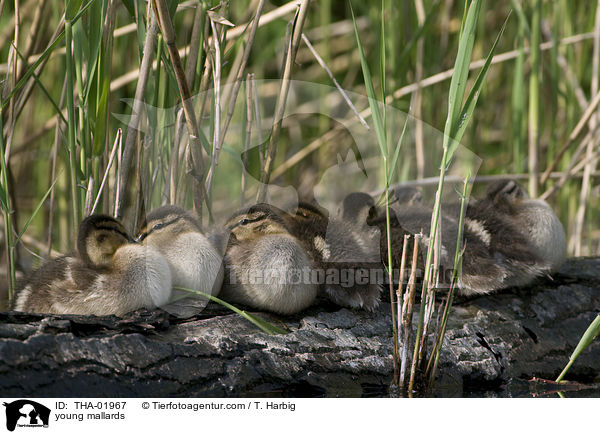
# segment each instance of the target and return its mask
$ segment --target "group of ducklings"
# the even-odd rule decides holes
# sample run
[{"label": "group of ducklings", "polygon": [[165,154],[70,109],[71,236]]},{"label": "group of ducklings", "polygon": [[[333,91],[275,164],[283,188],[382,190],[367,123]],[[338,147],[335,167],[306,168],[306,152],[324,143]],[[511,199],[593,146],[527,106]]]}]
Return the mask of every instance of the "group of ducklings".
[{"label": "group of ducklings", "polygon": [[[205,234],[192,214],[174,206],[161,207],[151,212],[135,238],[129,235],[121,223],[107,215],[92,215],[81,222],[79,229],[76,253],[48,261],[20,284],[11,308],[21,311],[66,314],[122,315],[135,309],[160,307],[169,303],[175,286],[204,292],[258,309],[284,314],[296,313],[310,306],[320,295],[341,306],[372,310],[378,305],[383,283],[369,279],[339,279],[341,273],[367,274],[371,270],[384,268],[387,261],[387,227],[385,213],[367,193],[352,193],[345,198],[335,216],[318,206],[306,203],[285,210],[263,203],[244,208],[233,214],[221,229]],[[484,294],[502,288],[528,284],[541,275],[549,275],[564,262],[566,245],[563,227],[551,208],[542,200],[529,199],[521,186],[510,180],[491,184],[484,198],[470,201],[465,214],[463,264],[458,283],[459,292],[465,295]],[[418,240],[423,252],[428,248],[431,210],[423,204],[419,191],[413,188],[395,190],[390,232],[393,266],[398,268],[405,234],[424,233]],[[452,267],[459,223],[449,211],[442,215],[442,238],[440,266]],[[323,270],[335,272],[318,275]]]}]

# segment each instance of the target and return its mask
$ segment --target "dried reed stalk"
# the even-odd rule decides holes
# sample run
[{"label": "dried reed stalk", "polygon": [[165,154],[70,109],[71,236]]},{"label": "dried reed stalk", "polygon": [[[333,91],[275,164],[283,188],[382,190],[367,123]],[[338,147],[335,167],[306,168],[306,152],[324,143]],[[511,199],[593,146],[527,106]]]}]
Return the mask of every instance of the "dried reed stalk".
[{"label": "dried reed stalk", "polygon": [[159,26],[169,52],[170,59],[173,66],[185,115],[189,136],[190,155],[191,159],[188,169],[188,173],[194,180],[194,209],[200,220],[202,219],[202,203],[206,203],[209,214],[211,214],[210,205],[204,189],[204,172],[205,168],[203,154],[204,151],[200,141],[200,133],[191,98],[190,88],[186,79],[180,56],[176,46],[176,36],[165,0],[153,0],[152,4],[157,16]]},{"label": "dried reed stalk", "polygon": [[[404,295],[402,315],[403,313],[402,326],[404,333],[402,343],[401,360],[399,386],[404,387],[406,372],[408,365],[408,355],[410,348],[410,343],[412,328],[412,322],[416,290],[416,274],[418,259],[419,244],[424,234],[420,233],[414,235],[413,244],[413,250],[411,270],[408,285],[408,289]],[[414,379],[411,373],[408,387],[409,391],[413,389]]]},{"label": "dried reed stalk", "polygon": [[303,0],[301,3],[294,20],[293,30],[287,45],[288,49],[283,73],[281,81],[281,88],[276,103],[272,129],[268,148],[266,153],[265,164],[261,176],[261,184],[257,197],[257,202],[263,202],[265,199],[268,185],[270,181],[271,173],[276,155],[280,131],[292,74],[292,68],[301,38],[302,30],[306,17],[310,0]]},{"label": "dried reed stalk", "polygon": [[147,11],[147,26],[140,69],[139,78],[136,88],[131,117],[127,128],[127,132],[120,165],[119,166],[119,182],[115,189],[116,193],[114,215],[118,219],[122,219],[124,211],[127,194],[128,181],[134,155],[136,140],[138,133],[138,127],[143,109],[144,94],[147,86],[149,76],[152,69],[152,60],[155,51],[158,32],[158,23],[153,8],[149,6]]}]

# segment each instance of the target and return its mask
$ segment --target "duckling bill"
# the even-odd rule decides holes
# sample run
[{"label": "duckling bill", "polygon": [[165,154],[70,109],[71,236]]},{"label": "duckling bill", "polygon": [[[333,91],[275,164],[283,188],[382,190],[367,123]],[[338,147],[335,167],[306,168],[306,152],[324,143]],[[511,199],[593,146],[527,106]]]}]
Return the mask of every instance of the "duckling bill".
[{"label": "duckling bill", "polygon": [[171,274],[167,262],[161,254],[154,249],[134,243],[122,224],[111,217],[103,215],[93,215],[83,220],[79,227],[76,253],[47,261],[27,279],[20,283],[11,307],[15,310],[42,313],[94,315],[114,315],[121,316],[128,312],[141,308],[153,308],[164,305],[168,301],[171,294]]}]

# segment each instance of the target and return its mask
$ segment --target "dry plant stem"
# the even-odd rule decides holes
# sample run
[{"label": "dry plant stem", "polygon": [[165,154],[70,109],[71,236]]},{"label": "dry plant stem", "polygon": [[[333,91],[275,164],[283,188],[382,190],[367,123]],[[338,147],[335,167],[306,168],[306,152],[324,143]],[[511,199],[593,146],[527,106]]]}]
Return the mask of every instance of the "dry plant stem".
[{"label": "dry plant stem", "polygon": [[[54,142],[51,154],[51,174],[48,182],[51,183],[53,179],[56,179],[56,171],[58,155],[59,142],[62,136],[61,131],[61,123],[60,120],[56,123]],[[47,226],[48,228],[47,251],[49,256],[52,246],[52,237],[54,222],[54,209],[56,188],[52,188],[50,195],[49,203],[48,222]],[[59,107],[63,107],[65,103],[66,91],[66,84],[67,76],[65,75],[60,99],[59,103]]]},{"label": "dry plant stem", "polygon": [[261,177],[261,187],[258,194],[258,202],[263,202],[266,196],[266,188],[269,183],[273,164],[275,159],[283,115],[285,111],[285,107],[291,79],[292,70],[295,58],[301,38],[302,30],[308,10],[309,0],[303,0],[295,18],[295,22],[290,40],[288,44],[288,53],[287,53],[280,92],[276,102],[273,124],[269,145],[266,155],[265,164]]},{"label": "dry plant stem", "polygon": [[[38,44],[39,38],[44,32],[47,20],[42,20],[45,10],[46,6],[49,2],[46,0],[40,0],[37,5],[31,26],[28,33],[24,51],[22,56],[26,59],[29,58]],[[27,68],[27,63],[23,65]],[[21,74],[19,74],[19,79],[21,78]]]},{"label": "dry plant stem", "polygon": [[538,193],[539,175],[538,171],[539,141],[539,87],[540,63],[540,32],[541,10],[541,0],[535,0],[532,14],[531,37],[530,44],[532,48],[530,57],[531,67],[529,86],[529,120],[528,165],[530,175],[529,182],[529,195],[532,197],[537,197]]},{"label": "dry plant stem", "polygon": [[423,327],[423,331],[421,336],[421,340],[419,344],[419,350],[417,366],[421,366],[426,353],[427,341],[427,336],[430,324],[435,308],[435,288],[438,287],[439,279],[440,260],[441,252],[443,231],[442,230],[442,218],[438,218],[434,247],[432,268],[430,273],[431,277],[428,281],[429,285],[422,300],[425,300],[425,313]]},{"label": "dry plant stem", "polygon": [[[246,39],[246,45],[244,49],[243,56],[236,75],[231,96],[229,100],[227,115],[220,134],[216,148],[216,154],[213,159],[215,164],[211,166],[208,178],[212,181],[213,170],[218,163],[219,154],[227,131],[235,109],[235,105],[247,64],[253,45],[256,32],[264,4],[266,0],[260,0],[249,32]],[[210,183],[206,190],[210,191]]]},{"label": "dry plant stem", "polygon": [[190,89],[194,89],[194,84],[196,68],[200,47],[201,39],[202,41],[201,35],[204,31],[205,14],[204,5],[201,1],[196,6],[196,11],[194,17],[194,22],[190,39],[190,44],[189,53],[186,64],[185,75]]},{"label": "dry plant stem", "polygon": [[[404,235],[400,268],[399,277],[398,287],[396,291],[397,313],[397,329],[398,349],[401,345],[401,337],[403,334],[403,330],[402,326],[403,322],[403,295],[404,277],[406,266],[406,258],[408,243],[411,235]],[[399,375],[400,377],[400,370],[398,370],[398,377],[394,379],[394,384],[401,385]]]},{"label": "dry plant stem", "polygon": [[[296,10],[301,1],[295,0],[263,15],[260,20],[258,26],[261,27]],[[133,70],[117,78],[111,85],[111,90],[115,90],[125,86],[129,83],[136,80],[138,75],[138,70]],[[244,34],[249,23],[246,23],[235,27],[228,31],[226,37],[226,41],[234,39]],[[185,57],[189,51],[189,45],[179,50],[180,57]],[[208,47],[212,42],[212,38],[207,39]],[[156,68],[157,64],[155,61],[152,68]]]},{"label": "dry plant stem", "polygon": [[21,63],[22,63],[18,57],[16,52],[19,45],[20,27],[21,20],[20,17],[20,13],[19,0],[14,0],[14,21],[15,25],[14,28],[13,43],[14,47],[9,51],[9,58],[13,57],[12,58],[12,62],[14,62],[14,67],[13,78],[16,85],[17,78],[20,76],[20,71],[23,69]]},{"label": "dry plant stem", "polygon": [[84,217],[90,215],[91,215],[91,210],[93,205],[92,202],[93,192],[95,184],[94,178],[91,175],[88,180],[88,183],[86,188],[86,192],[84,204],[84,210],[83,215]]},{"label": "dry plant stem", "polygon": [[[250,79],[251,74],[248,74],[246,82],[246,127],[243,162],[244,168],[248,167],[248,152],[251,140],[252,124],[252,83]],[[242,169],[241,179],[241,183],[240,206],[244,205],[245,198],[246,176],[246,171]]]},{"label": "dry plant stem", "polygon": [[[416,289],[416,272],[418,260],[418,256],[419,244],[422,238],[423,234],[415,234],[413,244],[413,254],[412,259],[411,272],[408,285],[408,289],[404,296],[403,307],[403,313],[402,326],[404,331],[402,345],[400,373],[399,386],[404,387],[406,372],[408,365],[408,353],[410,349],[410,341],[412,329],[412,322]],[[408,390],[413,390],[414,379],[411,373]]]},{"label": "dry plant stem", "polygon": [[151,7],[148,7],[148,13],[146,35],[145,39],[138,83],[137,83],[131,118],[128,125],[121,163],[119,166],[119,182],[115,189],[118,196],[115,200],[115,204],[114,216],[118,219],[123,218],[129,176],[135,149],[136,139],[138,135],[138,127],[144,102],[144,96],[152,66],[152,58],[155,53],[158,30],[158,26],[154,11]]},{"label": "dry plant stem", "polygon": [[117,131],[116,137],[112,148],[105,172],[98,191],[93,205],[91,209],[90,214],[94,214],[102,194],[105,185],[117,151],[121,145],[122,137],[122,131],[120,127]]},{"label": "dry plant stem", "polygon": [[559,172],[559,178],[557,182],[543,193],[540,198],[545,200],[556,192],[560,190],[567,181],[571,178],[581,169],[582,165],[579,160],[588,143],[596,140],[595,135],[597,129],[592,132],[589,132],[584,138],[573,154],[567,167],[563,172]]},{"label": "dry plant stem", "polygon": [[254,113],[255,117],[257,134],[259,151],[259,156],[260,168],[264,167],[264,149],[263,142],[261,118],[258,93],[254,73],[248,75],[252,89],[254,104]]},{"label": "dry plant stem", "polygon": [[172,205],[179,203],[177,199],[178,184],[180,167],[179,163],[180,155],[181,133],[183,130],[183,110],[179,109],[177,113],[175,125],[174,146],[171,151],[171,155],[169,169],[169,203]]},{"label": "dry plant stem", "polygon": [[304,33],[302,33],[302,39],[319,64],[326,72],[336,87],[339,91],[345,101],[361,123],[366,129],[370,129],[367,123],[357,110],[356,108],[349,98],[346,93],[335,78],[333,74],[324,61],[315,49],[308,39]]},{"label": "dry plant stem", "polygon": [[210,57],[212,61],[213,81],[213,107],[212,111],[213,125],[213,134],[211,160],[206,182],[206,191],[210,194],[212,186],[212,181],[214,172],[217,162],[219,152],[221,127],[221,63],[221,51],[220,36],[215,22],[211,18],[210,23],[213,35],[214,48],[212,52],[214,55]]},{"label": "dry plant stem", "polygon": [[189,134],[190,144],[190,153],[192,166],[189,170],[190,174],[195,181],[194,186],[194,209],[201,221],[202,213],[202,202],[206,201],[207,208],[210,216],[211,211],[204,188],[204,170],[203,149],[199,139],[200,134],[188,84],[178,51],[175,44],[175,34],[171,20],[165,0],[153,0],[152,4],[157,14],[159,25],[169,52],[170,57],[174,70],[184,111]]}]

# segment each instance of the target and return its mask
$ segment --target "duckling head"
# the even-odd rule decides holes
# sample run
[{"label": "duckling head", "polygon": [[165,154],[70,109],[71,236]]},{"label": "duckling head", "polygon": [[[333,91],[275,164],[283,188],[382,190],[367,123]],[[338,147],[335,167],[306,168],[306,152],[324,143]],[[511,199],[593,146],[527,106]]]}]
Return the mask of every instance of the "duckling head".
[{"label": "duckling head", "polygon": [[233,239],[238,242],[255,240],[257,238],[264,235],[281,234],[289,234],[287,229],[283,211],[267,204],[256,204],[245,210],[240,211],[233,215],[225,225],[230,232]]},{"label": "duckling head", "polygon": [[362,226],[366,223],[375,219],[378,213],[375,201],[369,194],[362,192],[354,192],[349,194],[344,198],[341,209],[338,213],[344,220]]},{"label": "duckling head", "polygon": [[506,180],[500,180],[493,183],[488,186],[486,193],[487,198],[494,201],[501,199],[508,199],[513,201],[521,199],[526,199],[529,197],[526,191],[520,184],[513,180],[508,179]]},{"label": "duckling head", "polygon": [[80,222],[77,244],[77,249],[82,260],[86,265],[97,269],[110,267],[115,253],[121,246],[133,242],[131,237],[120,222],[110,216],[102,215],[93,215]]},{"label": "duckling head", "polygon": [[[173,286],[182,287],[215,295],[220,291],[223,277],[222,256],[216,249],[215,245],[202,233],[200,225],[192,214],[179,207],[173,206],[163,206],[149,213],[137,239],[144,245],[156,249],[167,259],[171,273]],[[207,302],[203,299],[193,298],[194,302],[187,298],[178,303],[172,303],[164,309],[177,316],[185,316],[196,313],[204,307]],[[177,291],[175,296],[186,295]]]},{"label": "duckling head", "polygon": [[400,204],[409,205],[421,204],[423,202],[423,198],[422,194],[420,190],[414,187],[410,186],[402,186],[395,188],[390,191],[394,199],[394,201]]},{"label": "duckling head", "polygon": [[191,232],[201,232],[201,228],[198,222],[190,213],[179,207],[175,206],[163,206],[149,213],[141,227],[138,231],[138,236],[136,241],[140,242],[144,241],[147,237],[151,237],[153,244],[158,245],[164,242],[168,242],[179,235]]}]

